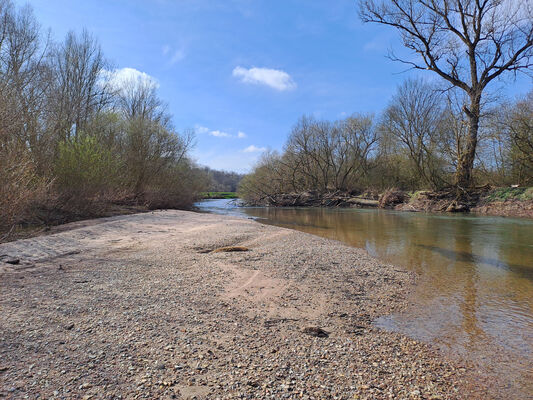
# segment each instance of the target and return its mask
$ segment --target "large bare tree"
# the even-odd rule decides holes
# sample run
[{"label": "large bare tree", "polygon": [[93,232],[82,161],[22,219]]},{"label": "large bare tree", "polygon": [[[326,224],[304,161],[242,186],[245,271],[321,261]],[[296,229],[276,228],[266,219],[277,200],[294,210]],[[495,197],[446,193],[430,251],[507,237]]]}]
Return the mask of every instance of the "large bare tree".
[{"label": "large bare tree", "polygon": [[508,72],[532,72],[533,62],[533,0],[360,0],[360,15],[363,21],[377,23],[393,27],[400,33],[404,46],[419,56],[417,60],[391,55],[392,59],[407,64],[416,69],[433,71],[454,87],[464,91],[468,100],[462,107],[467,122],[468,130],[465,144],[457,159],[456,182],[459,187],[467,187],[472,185],[472,174],[476,153],[481,112],[482,97],[488,84]]},{"label": "large bare tree", "polygon": [[391,134],[408,156],[413,167],[413,176],[419,184],[430,184],[434,189],[438,189],[445,185],[441,153],[442,138],[444,131],[444,103],[435,88],[421,80],[415,80],[409,79],[399,86],[397,91],[383,115],[382,126],[383,134]]}]

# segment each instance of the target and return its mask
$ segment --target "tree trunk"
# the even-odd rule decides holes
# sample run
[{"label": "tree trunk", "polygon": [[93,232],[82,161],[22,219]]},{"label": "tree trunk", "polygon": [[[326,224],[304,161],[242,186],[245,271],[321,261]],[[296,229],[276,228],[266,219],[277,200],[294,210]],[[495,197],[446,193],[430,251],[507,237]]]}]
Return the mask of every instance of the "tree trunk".
[{"label": "tree trunk", "polygon": [[465,145],[458,154],[458,160],[456,174],[456,185],[461,188],[468,188],[472,186],[473,182],[473,178],[472,174],[475,158],[478,139],[478,135],[480,115],[480,95],[472,95],[471,100],[470,109],[464,107],[463,109],[468,118],[468,130]]}]

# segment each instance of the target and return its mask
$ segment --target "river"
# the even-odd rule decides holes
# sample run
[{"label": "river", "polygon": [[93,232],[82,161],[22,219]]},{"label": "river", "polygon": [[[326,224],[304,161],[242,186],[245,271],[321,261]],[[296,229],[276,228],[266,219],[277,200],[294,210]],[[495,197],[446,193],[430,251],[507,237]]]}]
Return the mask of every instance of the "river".
[{"label": "river", "polygon": [[533,393],[533,220],[469,215],[412,213],[369,209],[287,208],[239,207],[232,200],[206,200],[196,205],[204,211],[255,219],[260,222],[293,229],[337,240],[365,249],[374,257],[416,272],[420,277],[411,298],[411,304],[405,312],[382,317],[374,323],[381,328],[398,331],[417,339],[434,344],[453,355],[458,355],[470,361],[497,379],[499,384],[528,396]]}]

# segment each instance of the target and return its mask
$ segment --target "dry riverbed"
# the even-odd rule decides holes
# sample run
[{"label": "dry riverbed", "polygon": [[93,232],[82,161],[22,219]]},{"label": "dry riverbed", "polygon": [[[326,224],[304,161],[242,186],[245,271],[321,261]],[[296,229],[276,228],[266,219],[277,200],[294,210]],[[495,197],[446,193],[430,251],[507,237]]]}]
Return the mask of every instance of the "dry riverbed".
[{"label": "dry riverbed", "polygon": [[[355,399],[404,398],[408,399],[489,398],[498,397],[469,365],[450,361],[429,346],[371,326],[376,317],[402,309],[416,277],[370,257],[362,250],[299,232],[223,216],[177,211],[165,211],[109,218],[76,225],[55,234],[0,244],[0,256],[11,264],[0,261],[0,398],[242,398]],[[250,250],[235,252],[210,252],[224,246],[241,246]]]}]

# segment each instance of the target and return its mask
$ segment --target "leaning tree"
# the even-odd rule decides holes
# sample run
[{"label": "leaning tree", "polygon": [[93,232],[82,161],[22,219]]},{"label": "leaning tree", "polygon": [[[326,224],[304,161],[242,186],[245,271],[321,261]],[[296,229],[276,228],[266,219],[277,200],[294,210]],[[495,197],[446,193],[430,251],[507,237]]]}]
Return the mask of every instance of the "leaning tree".
[{"label": "leaning tree", "polygon": [[462,107],[468,127],[465,142],[461,144],[457,161],[456,182],[459,187],[468,187],[472,185],[472,171],[474,166],[480,121],[482,96],[489,83],[507,72],[533,72],[533,0],[360,0],[360,16],[364,22],[372,22],[394,27],[401,35],[404,46],[418,55],[415,59],[409,58],[402,58],[392,54],[391,59],[410,65],[413,69],[429,70],[436,73],[453,87],[463,91],[468,99]]}]

